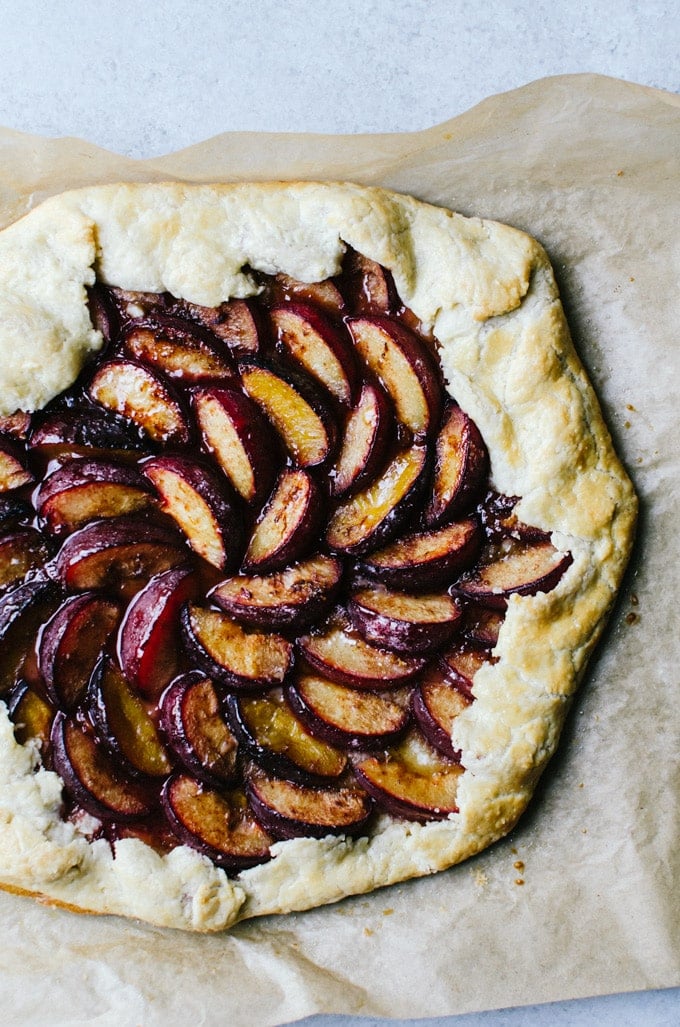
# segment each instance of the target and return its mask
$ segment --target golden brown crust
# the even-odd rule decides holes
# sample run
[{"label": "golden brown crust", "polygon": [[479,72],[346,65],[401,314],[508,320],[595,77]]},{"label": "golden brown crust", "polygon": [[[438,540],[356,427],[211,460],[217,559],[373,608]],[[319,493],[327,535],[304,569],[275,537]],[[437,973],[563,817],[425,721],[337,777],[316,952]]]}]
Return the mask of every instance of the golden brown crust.
[{"label": "golden brown crust", "polygon": [[[614,452],[595,397],[573,348],[547,257],[535,241],[511,228],[461,216],[388,192],[342,184],[301,183],[235,186],[127,185],[92,188],[54,198],[0,234],[0,379],[5,411],[40,405],[71,382],[86,353],[101,343],[86,317],[85,288],[96,269],[107,281],[127,289],[170,292],[206,306],[255,291],[244,266],[316,281],[338,272],[345,243],[392,269],[401,298],[436,334],[450,391],[477,423],[489,447],[494,481],[501,491],[523,497],[519,515],[552,534],[555,545],[573,554],[573,563],[554,592],[511,600],[496,652],[498,662],[482,667],[475,679],[475,700],[457,720],[453,739],[467,769],[459,785],[460,812],[446,821],[424,825],[382,820],[370,839],[300,839],[275,845],[273,861],[246,871],[233,882],[206,860],[183,848],[163,858],[132,839],[118,845],[116,858],[58,821],[58,778],[34,767],[14,740],[5,716],[0,721],[0,776],[22,781],[0,798],[0,878],[5,886],[72,907],[137,916],[155,923],[197,930],[218,930],[243,917],[302,909],[444,868],[474,854],[510,830],[528,802],[542,770],[555,749],[569,703],[616,594],[632,544],[636,512],[634,491]],[[10,367],[18,332],[29,332],[33,341],[32,368],[37,360],[45,370],[39,376]],[[151,874],[154,881],[153,898],[141,896]]]}]

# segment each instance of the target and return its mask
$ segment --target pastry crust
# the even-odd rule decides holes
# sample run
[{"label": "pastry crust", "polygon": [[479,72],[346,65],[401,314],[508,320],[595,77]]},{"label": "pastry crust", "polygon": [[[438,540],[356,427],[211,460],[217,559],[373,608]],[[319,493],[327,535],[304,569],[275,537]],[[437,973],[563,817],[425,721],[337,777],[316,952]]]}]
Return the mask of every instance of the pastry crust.
[{"label": "pastry crust", "polygon": [[346,244],[391,269],[400,298],[435,333],[449,390],[477,424],[488,446],[494,483],[502,493],[522,496],[519,518],[551,533],[557,548],[570,551],[574,560],[554,591],[529,597],[512,596],[496,650],[497,662],[483,666],[474,679],[475,701],[457,718],[453,740],[466,768],[459,787],[459,814],[425,825],[382,818],[370,838],[299,839],[275,843],[272,860],[230,879],[206,858],[183,846],[162,857],[135,838],[117,842],[115,859],[107,842],[91,842],[59,816],[61,781],[41,768],[34,749],[17,745],[4,707],[0,703],[0,885],[75,909],[135,916],[159,925],[214,932],[246,917],[308,908],[451,866],[498,840],[514,826],[556,746],[568,707],[613,602],[632,546],[637,506],[632,486],[615,454],[595,396],[573,348],[548,259],[534,239],[505,225],[461,216],[405,196],[346,184],[185,185],[176,184],[97,186],[52,198],[0,234],[0,413],[39,408],[74,380],[87,355],[102,345],[88,318],[85,287],[98,276],[123,289],[170,293],[206,307],[257,291],[248,268],[314,282],[338,273]]}]

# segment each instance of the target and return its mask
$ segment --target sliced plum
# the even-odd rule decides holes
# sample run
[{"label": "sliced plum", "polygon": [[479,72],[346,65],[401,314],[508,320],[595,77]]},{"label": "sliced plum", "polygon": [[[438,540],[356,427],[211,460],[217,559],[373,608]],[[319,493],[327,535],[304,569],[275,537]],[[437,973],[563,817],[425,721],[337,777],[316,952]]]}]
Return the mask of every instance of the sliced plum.
[{"label": "sliced plum", "polygon": [[279,635],[245,630],[224,613],[190,603],[183,608],[181,616],[182,632],[188,651],[207,675],[229,688],[240,690],[263,690],[281,684],[288,672],[292,659],[292,644]]},{"label": "sliced plum", "polygon": [[33,482],[34,478],[33,474],[28,467],[21,447],[16,441],[7,436],[1,436],[0,441],[0,493],[10,492],[23,487]]},{"label": "sliced plum", "polygon": [[457,792],[463,769],[459,763],[447,760],[431,746],[420,732],[412,730],[388,757],[369,756],[355,763],[354,770],[359,782],[381,807],[395,816],[424,821],[445,819],[458,811]]},{"label": "sliced plum", "polygon": [[244,365],[241,369],[241,380],[247,393],[273,425],[296,465],[303,468],[317,466],[332,456],[337,435],[336,423],[329,405],[320,390],[310,378],[278,363],[269,366],[256,364]]},{"label": "sliced plum", "polygon": [[347,608],[352,624],[366,640],[378,646],[405,653],[428,653],[443,647],[459,631],[462,614],[461,604],[446,593],[412,594],[392,591],[378,586],[355,589],[350,596]]},{"label": "sliced plum", "polygon": [[358,564],[358,570],[391,588],[406,591],[422,591],[449,585],[465,570],[474,565],[481,548],[481,531],[475,518],[467,518],[437,529],[409,534],[365,556]]},{"label": "sliced plum", "polygon": [[456,761],[460,760],[460,751],[453,748],[452,735],[454,723],[459,714],[469,706],[472,700],[470,695],[455,686],[442,666],[435,666],[427,669],[412,694],[412,708],[413,714],[421,730],[430,743],[445,756]]},{"label": "sliced plum", "polygon": [[488,608],[476,603],[469,603],[466,609],[463,630],[463,634],[472,643],[492,650],[497,644],[501,626],[504,620],[504,612]]},{"label": "sliced plum", "polygon": [[394,437],[394,421],[391,404],[384,390],[375,382],[365,381],[356,404],[346,416],[340,449],[334,465],[329,476],[332,491],[335,496],[342,496],[354,492],[376,479],[385,466],[387,456]]},{"label": "sliced plum", "polygon": [[252,574],[241,574],[223,581],[209,593],[209,599],[237,621],[243,624],[277,631],[301,628],[321,617],[330,606],[340,586],[343,570],[341,560],[320,553],[270,575]]},{"label": "sliced plum", "polygon": [[213,468],[187,456],[163,455],[146,460],[142,467],[144,474],[153,485],[161,501],[161,509],[175,521],[193,550],[209,563],[221,570],[235,566],[240,559],[242,534],[240,522],[227,491],[226,483]]},{"label": "sliced plum", "polygon": [[213,380],[224,381],[234,377],[233,366],[227,353],[219,353],[204,336],[200,329],[194,329],[185,321],[179,319],[175,321],[166,318],[157,326],[132,326],[125,335],[124,348],[127,355],[133,359],[162,372],[170,378],[185,384],[191,384]]},{"label": "sliced plum", "polygon": [[212,681],[199,671],[189,671],[175,679],[163,694],[161,702],[161,723],[169,744],[188,771],[202,780],[219,786],[234,779],[237,767],[238,744],[223,715],[221,699]]},{"label": "sliced plum", "polygon": [[167,819],[180,841],[207,856],[218,866],[229,871],[239,871],[268,860],[273,839],[253,816],[242,790],[218,791],[186,774],[178,773],[168,779],[161,792],[161,802]]},{"label": "sliced plum", "polygon": [[449,402],[446,407],[441,427],[435,441],[435,462],[430,496],[424,511],[424,522],[430,529],[451,520],[457,515],[469,511],[476,501],[486,478],[488,466],[488,455],[482,438],[475,424],[455,403]]},{"label": "sliced plum", "polygon": [[91,592],[86,592],[66,599],[41,629],[37,642],[38,667],[48,693],[55,703],[63,709],[70,710],[83,698],[95,666],[102,655],[120,620],[122,611],[119,603],[113,599]]},{"label": "sliced plum", "polygon": [[93,520],[138,513],[152,508],[155,504],[155,498],[147,482],[136,467],[101,459],[79,459],[66,461],[44,480],[37,492],[35,499],[36,509],[46,529],[53,535],[69,533]]},{"label": "sliced plum", "polygon": [[297,641],[302,655],[311,667],[330,680],[352,688],[380,690],[400,685],[414,677],[426,663],[426,657],[400,654],[373,645],[364,640],[351,625],[345,613],[337,613],[321,633],[302,636]]},{"label": "sliced plum", "polygon": [[322,676],[307,672],[299,674],[287,689],[286,698],[292,709],[314,735],[334,745],[351,749],[367,750],[386,747],[394,743],[404,731],[409,721],[408,702],[396,702],[394,690],[387,695],[350,688],[330,681]]},{"label": "sliced plum", "polygon": [[112,592],[130,598],[153,576],[186,562],[187,552],[176,534],[138,517],[129,517],[94,521],[77,530],[66,538],[55,560],[55,570],[58,578],[66,588],[75,591],[100,590]]},{"label": "sliced plum", "polygon": [[190,567],[178,567],[163,572],[151,578],[144,588],[135,595],[128,606],[117,636],[117,656],[127,680],[148,699],[157,699],[181,668],[183,656],[180,645],[180,611],[186,601],[198,598],[199,585],[196,573]]},{"label": "sliced plum", "polygon": [[60,711],[55,716],[51,736],[54,767],[64,784],[67,793],[86,811],[99,819],[123,821],[145,817],[151,813],[154,805],[153,794],[144,782],[134,780],[126,773],[97,739],[87,724]]},{"label": "sliced plum", "polygon": [[112,451],[120,454],[137,451],[142,448],[142,437],[136,426],[112,411],[95,406],[45,412],[36,416],[28,438],[29,449],[44,453],[48,458],[60,456],[65,453],[75,455],[79,452],[83,455],[101,451]]},{"label": "sliced plum", "polygon": [[279,461],[275,433],[254,402],[244,393],[231,389],[213,387],[196,389],[191,400],[205,447],[215,459],[237,492],[247,503],[254,504],[265,499],[273,486]]},{"label": "sliced plum", "polygon": [[136,772],[152,777],[162,777],[168,774],[172,767],[168,752],[160,736],[154,719],[139,695],[135,692],[113,660],[105,658],[97,665],[90,686],[90,710],[95,728],[99,736],[115,757]]},{"label": "sliced plum", "polygon": [[274,307],[270,312],[271,321],[280,349],[331,393],[336,400],[345,406],[350,406],[354,397],[358,377],[356,357],[351,341],[344,328],[337,327],[316,308],[310,305],[291,302]]},{"label": "sliced plum", "polygon": [[270,694],[254,696],[237,696],[232,694],[227,697],[227,707],[230,723],[239,741],[253,759],[265,769],[282,776],[305,780],[305,776],[338,778],[347,767],[347,758],[344,752],[310,733],[288,705],[283,702],[281,693],[275,692]]},{"label": "sliced plum", "polygon": [[255,356],[263,347],[263,333],[262,318],[254,301],[234,299],[213,308],[202,306],[184,301],[180,309],[213,333],[221,342],[225,343],[235,356]]},{"label": "sliced plum", "polygon": [[28,575],[44,568],[51,555],[51,548],[48,541],[40,532],[33,528],[26,527],[5,535],[0,536],[0,590],[17,584],[24,580]]},{"label": "sliced plum", "polygon": [[303,282],[295,279],[283,273],[279,273],[265,282],[265,294],[268,306],[272,307],[286,303],[297,302],[313,305],[332,317],[342,317],[345,311],[345,302],[342,294],[335,281],[331,279],[326,279],[316,282]]},{"label": "sliced plum", "polygon": [[170,386],[159,373],[140,363],[121,358],[108,361],[98,367],[91,380],[88,391],[90,398],[104,408],[123,417],[138,427],[152,442],[162,444],[185,445],[190,441],[189,423],[181,402]]},{"label": "sliced plum", "polygon": [[516,544],[507,552],[485,562],[462,577],[456,584],[456,594],[494,609],[504,610],[511,595],[525,596],[552,591],[572,562],[571,554],[558,551],[549,540],[544,542]]},{"label": "sliced plum", "polygon": [[398,453],[380,476],[362,491],[343,501],[337,506],[328,523],[325,540],[333,551],[354,556],[365,554],[381,545],[396,534],[414,511],[424,481],[427,458],[427,448],[422,446],[413,446]]},{"label": "sliced plum", "polygon": [[245,571],[266,574],[280,569],[300,559],[316,547],[318,540],[318,531],[325,512],[322,493],[314,478],[307,471],[300,469],[287,469],[280,475],[273,493],[257,521],[247,547],[243,565]]},{"label": "sliced plum", "polygon": [[438,664],[446,679],[465,695],[472,698],[475,675],[480,668],[489,662],[493,662],[489,651],[485,649],[466,642],[462,642],[455,645],[440,655]]},{"label": "sliced plum", "polygon": [[442,405],[443,393],[438,368],[425,343],[406,327],[390,318],[377,316],[353,318],[347,322],[359,354],[374,374],[379,378],[391,397],[399,420],[418,438],[433,432],[438,424]]},{"label": "sliced plum", "polygon": [[364,829],[372,811],[372,802],[366,792],[352,786],[315,787],[279,778],[260,771],[251,771],[247,783],[247,795],[251,806],[260,823],[277,838],[287,839],[299,836],[321,838],[331,834],[356,835]]},{"label": "sliced plum", "polygon": [[8,713],[14,725],[15,739],[22,745],[30,741],[38,744],[41,754],[44,765],[51,749],[51,731],[56,709],[42,697],[36,689],[31,687],[26,681],[20,681],[7,698]]},{"label": "sliced plum", "polygon": [[375,261],[354,250],[350,250],[346,256],[343,269],[342,288],[352,315],[383,315],[396,313],[401,305],[390,271]]},{"label": "sliced plum", "polygon": [[44,580],[27,581],[4,592],[0,597],[0,696],[6,695],[24,674],[24,665],[34,657],[35,639],[41,625],[51,617],[60,602],[60,593],[52,581]]}]

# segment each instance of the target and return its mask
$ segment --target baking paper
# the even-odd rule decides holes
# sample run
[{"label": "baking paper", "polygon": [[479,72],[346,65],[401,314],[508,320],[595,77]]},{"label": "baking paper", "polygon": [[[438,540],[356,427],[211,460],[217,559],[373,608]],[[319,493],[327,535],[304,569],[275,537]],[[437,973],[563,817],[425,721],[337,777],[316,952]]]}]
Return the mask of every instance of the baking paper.
[{"label": "baking paper", "polygon": [[0,133],[0,223],[8,223],[51,193],[76,186],[121,180],[345,179],[397,189],[465,213],[504,220],[537,236],[551,255],[579,352],[595,384],[616,444],[642,498],[639,537],[621,597],[567,722],[562,743],[524,819],[508,838],[456,869],[309,912],[246,922],[219,936],[194,936],[112,918],[81,916],[1,894],[0,1019],[8,1024],[191,1024],[270,1025],[321,1012],[403,1017],[423,1017],[680,984],[680,760],[680,642],[678,638],[678,345],[680,265],[679,204],[680,98],[615,80],[580,74],[544,80],[493,98],[443,125],[415,134],[341,137],[230,133],[162,159],[135,163],[78,140],[46,140],[6,130]]}]

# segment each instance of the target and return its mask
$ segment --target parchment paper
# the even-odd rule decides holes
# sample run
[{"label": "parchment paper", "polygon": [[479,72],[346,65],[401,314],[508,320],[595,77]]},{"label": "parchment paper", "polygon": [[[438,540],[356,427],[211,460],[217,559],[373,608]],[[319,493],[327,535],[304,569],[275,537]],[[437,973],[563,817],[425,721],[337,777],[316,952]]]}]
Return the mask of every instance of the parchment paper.
[{"label": "parchment paper", "polygon": [[0,1009],[3,1024],[274,1024],[322,1011],[413,1018],[680,984],[680,763],[678,584],[678,350],[680,97],[586,74],[545,80],[491,99],[441,127],[410,135],[336,137],[230,134],[155,161],[131,162],[76,140],[45,140],[7,131],[0,134],[0,221],[7,222],[52,192],[89,183],[176,177],[195,181],[284,178],[343,178],[390,187],[468,213],[505,220],[538,236],[552,256],[578,347],[598,391],[619,450],[633,476],[643,504],[639,540],[619,605],[573,709],[560,749],[526,817],[510,837],[479,857],[448,872],[304,914],[244,923],[222,936],[196,937],[111,918],[86,918],[1,894]]}]

